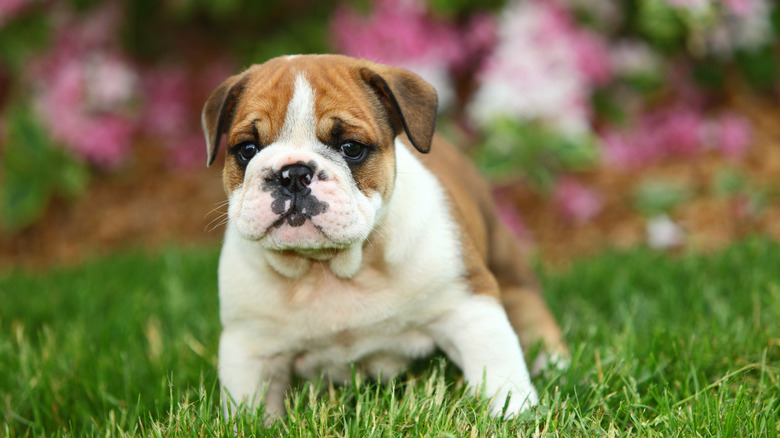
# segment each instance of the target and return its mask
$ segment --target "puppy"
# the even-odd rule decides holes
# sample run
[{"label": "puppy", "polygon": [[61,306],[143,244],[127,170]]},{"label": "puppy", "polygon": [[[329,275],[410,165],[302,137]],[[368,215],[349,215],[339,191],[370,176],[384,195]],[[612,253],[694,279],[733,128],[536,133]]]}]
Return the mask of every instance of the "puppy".
[{"label": "puppy", "polygon": [[438,99],[432,86],[410,71],[337,55],[278,57],[227,79],[209,96],[202,113],[209,165],[213,163],[223,134],[228,138],[222,182],[229,199],[228,220],[218,271],[222,331],[219,349],[219,372],[225,409],[230,403],[254,409],[264,402],[268,421],[283,415],[285,390],[293,372],[310,379],[324,375],[335,381],[348,381],[352,366],[373,377],[390,378],[412,359],[424,357],[438,347],[462,370],[467,383],[492,399],[491,414],[512,416],[539,402],[520,348],[541,340],[550,356],[566,357],[568,349],[510,232],[497,220],[489,188],[468,161],[434,132]]}]

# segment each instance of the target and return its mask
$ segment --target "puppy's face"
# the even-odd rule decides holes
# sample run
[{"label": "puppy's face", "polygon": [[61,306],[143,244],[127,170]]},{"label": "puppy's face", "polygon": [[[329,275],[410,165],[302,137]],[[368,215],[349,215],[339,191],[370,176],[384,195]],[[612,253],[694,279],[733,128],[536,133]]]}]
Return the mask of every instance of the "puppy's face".
[{"label": "puppy's face", "polygon": [[345,248],[365,240],[373,229],[392,193],[395,177],[394,138],[404,130],[414,145],[424,153],[429,149],[435,121],[436,98],[433,89],[418,77],[406,71],[339,56],[324,55],[277,58],[228,79],[216,89],[204,107],[203,122],[211,164],[223,133],[228,138],[223,180],[229,199],[229,219],[243,238],[259,242],[267,250],[292,250],[306,252]]}]

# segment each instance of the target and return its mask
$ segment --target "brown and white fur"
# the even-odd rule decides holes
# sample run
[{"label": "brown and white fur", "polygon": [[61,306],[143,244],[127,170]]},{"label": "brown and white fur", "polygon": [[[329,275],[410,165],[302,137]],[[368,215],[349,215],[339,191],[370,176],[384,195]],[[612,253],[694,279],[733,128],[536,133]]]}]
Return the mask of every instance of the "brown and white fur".
[{"label": "brown and white fur", "polygon": [[[500,416],[505,403],[509,417],[539,402],[520,348],[541,340],[549,356],[566,357],[566,345],[510,232],[497,220],[488,186],[464,157],[434,133],[437,98],[432,86],[406,70],[335,55],[278,57],[229,78],[212,93],[203,110],[202,120],[211,164],[224,134],[228,144],[222,181],[229,199],[228,222],[219,265],[219,292],[223,330],[219,350],[219,374],[226,405],[244,403],[251,410],[263,403],[270,420],[284,414],[284,394],[293,372],[310,379],[325,375],[335,381],[348,381],[351,365],[372,376],[392,377],[412,359],[424,357],[438,347],[462,369],[466,382],[492,399],[491,412]],[[365,153],[358,162],[347,155],[359,150]]]}]

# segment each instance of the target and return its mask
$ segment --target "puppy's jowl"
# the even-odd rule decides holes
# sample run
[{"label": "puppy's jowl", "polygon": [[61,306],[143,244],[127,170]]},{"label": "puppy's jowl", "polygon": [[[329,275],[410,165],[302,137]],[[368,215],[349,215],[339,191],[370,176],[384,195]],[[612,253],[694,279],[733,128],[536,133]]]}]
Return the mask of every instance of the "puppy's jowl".
[{"label": "puppy's jowl", "polygon": [[405,367],[409,360],[430,354],[437,346],[462,369],[466,381],[492,399],[492,414],[499,415],[506,404],[509,417],[538,402],[520,346],[542,341],[546,351],[542,358],[567,356],[566,345],[510,233],[496,218],[488,186],[459,152],[434,134],[437,100],[433,87],[409,71],[340,56],[326,55],[276,58],[225,80],[209,97],[202,114],[210,164],[214,161],[222,136],[228,138],[223,180],[229,200],[229,219],[219,265],[219,290],[223,330],[219,350],[219,373],[226,409],[230,403],[254,409],[264,402],[268,420],[283,415],[285,392],[293,372],[312,379],[323,375],[336,381],[348,381],[351,363],[362,372],[387,379]]}]

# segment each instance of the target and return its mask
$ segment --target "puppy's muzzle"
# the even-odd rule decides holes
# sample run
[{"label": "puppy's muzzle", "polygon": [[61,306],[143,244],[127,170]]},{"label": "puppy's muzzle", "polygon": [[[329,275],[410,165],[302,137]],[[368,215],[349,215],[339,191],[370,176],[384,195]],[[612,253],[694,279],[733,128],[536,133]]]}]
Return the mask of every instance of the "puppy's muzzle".
[{"label": "puppy's muzzle", "polygon": [[269,183],[273,188],[270,192],[274,198],[271,207],[273,213],[279,215],[279,219],[274,222],[273,226],[278,227],[285,223],[293,227],[299,227],[314,216],[325,212],[328,208],[328,204],[319,200],[312,194],[311,185],[313,181],[315,172],[311,165],[302,163],[296,163],[284,167],[273,177]]}]

